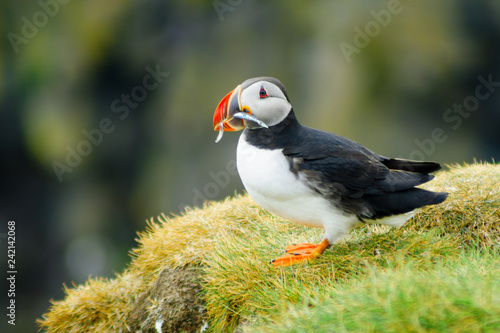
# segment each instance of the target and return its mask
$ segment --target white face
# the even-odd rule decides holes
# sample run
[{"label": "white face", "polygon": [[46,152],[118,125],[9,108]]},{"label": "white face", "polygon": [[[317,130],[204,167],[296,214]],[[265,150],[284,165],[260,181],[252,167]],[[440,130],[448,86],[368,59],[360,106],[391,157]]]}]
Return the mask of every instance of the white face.
[{"label": "white face", "polygon": [[[270,127],[276,125],[285,119],[292,108],[286,97],[279,87],[268,81],[257,81],[243,90],[241,93],[241,106],[248,106],[254,116],[262,121]],[[253,124],[245,121],[245,125],[251,128]]]}]

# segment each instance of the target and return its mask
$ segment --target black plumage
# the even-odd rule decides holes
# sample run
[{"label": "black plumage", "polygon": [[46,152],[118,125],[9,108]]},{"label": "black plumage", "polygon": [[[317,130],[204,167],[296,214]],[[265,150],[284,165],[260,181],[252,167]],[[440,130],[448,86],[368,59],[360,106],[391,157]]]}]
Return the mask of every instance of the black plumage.
[{"label": "black plumage", "polygon": [[290,164],[290,169],[298,179],[304,179],[312,189],[329,199],[331,203],[347,214],[354,214],[362,221],[379,219],[385,217],[406,213],[423,206],[442,203],[446,198],[448,193],[434,192],[414,187],[431,180],[434,176],[428,173],[441,169],[440,163],[386,158],[371,151],[355,142],[335,134],[303,126],[297,120],[292,109],[287,116],[280,124],[266,128],[247,129],[246,139],[250,144],[262,149],[281,149]]}]

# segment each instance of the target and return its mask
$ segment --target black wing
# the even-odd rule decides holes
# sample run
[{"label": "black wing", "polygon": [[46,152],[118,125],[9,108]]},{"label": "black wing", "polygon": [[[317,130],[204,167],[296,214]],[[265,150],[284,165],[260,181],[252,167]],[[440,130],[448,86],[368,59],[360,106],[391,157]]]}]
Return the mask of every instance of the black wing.
[{"label": "black wing", "polygon": [[391,159],[381,156],[350,140],[334,134],[305,127],[301,127],[298,137],[299,141],[283,149],[283,154],[289,158],[292,171],[299,177],[305,177],[309,186],[319,193],[331,199],[334,204],[338,205],[346,212],[355,214],[361,219],[365,218],[372,219],[408,212],[425,205],[441,203],[446,197],[446,193],[435,193],[413,187],[424,183],[434,178],[429,173],[440,169],[440,164],[433,162],[421,162],[398,159]]}]

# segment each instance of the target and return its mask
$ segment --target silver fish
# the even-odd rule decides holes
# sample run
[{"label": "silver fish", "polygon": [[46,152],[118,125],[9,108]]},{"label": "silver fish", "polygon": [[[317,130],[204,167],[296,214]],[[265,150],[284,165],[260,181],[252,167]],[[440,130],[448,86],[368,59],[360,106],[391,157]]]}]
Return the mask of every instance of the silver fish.
[{"label": "silver fish", "polygon": [[238,112],[233,115],[233,118],[242,119],[252,121],[256,123],[260,126],[266,128],[268,128],[268,126],[262,121],[254,116],[244,112]]},{"label": "silver fish", "polygon": [[[252,121],[256,123],[260,126],[265,128],[269,127],[262,121],[254,116],[244,112],[238,112],[233,115],[233,118]],[[224,132],[224,124],[222,119],[219,125],[219,133],[215,141],[217,143],[222,139]]]},{"label": "silver fish", "polygon": [[222,138],[224,133],[223,126],[223,122],[222,119],[219,125],[220,130],[219,131],[218,135],[215,141],[215,143],[218,143]]}]

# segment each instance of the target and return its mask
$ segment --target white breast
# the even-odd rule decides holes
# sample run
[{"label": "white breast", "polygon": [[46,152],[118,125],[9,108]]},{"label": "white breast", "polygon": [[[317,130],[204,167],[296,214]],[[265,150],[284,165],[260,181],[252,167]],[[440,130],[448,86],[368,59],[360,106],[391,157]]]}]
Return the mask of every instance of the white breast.
[{"label": "white breast", "polygon": [[249,144],[245,139],[245,132],[240,137],[237,150],[237,168],[246,190],[257,203],[270,212],[298,223],[314,227],[321,227],[325,228],[327,238],[333,242],[345,235],[355,222],[352,217],[345,216],[327,200],[313,190],[300,180],[291,172],[289,162],[283,154],[281,149],[270,150],[260,149]]},{"label": "white breast", "polygon": [[[325,236],[332,244],[344,237],[353,226],[360,223],[355,215],[347,215],[322,196],[313,190],[303,181],[291,172],[289,162],[280,149],[271,150],[261,149],[251,145],[245,140],[245,131],[240,137],[237,149],[237,166],[240,177],[247,191],[254,200],[265,209],[277,215],[301,224],[314,227],[323,227],[325,231]],[[402,225],[415,214],[415,210],[408,213],[377,220],[372,222],[398,227]]]}]

